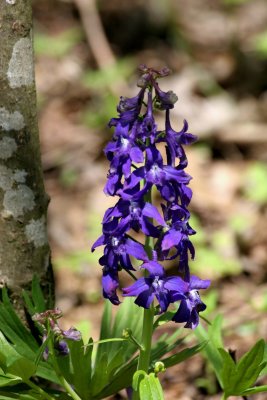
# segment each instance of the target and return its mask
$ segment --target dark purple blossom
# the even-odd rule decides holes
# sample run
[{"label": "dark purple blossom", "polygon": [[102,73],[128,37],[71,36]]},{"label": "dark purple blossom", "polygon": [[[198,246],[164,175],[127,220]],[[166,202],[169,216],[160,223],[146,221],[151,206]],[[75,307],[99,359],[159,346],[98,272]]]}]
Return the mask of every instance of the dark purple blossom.
[{"label": "dark purple blossom", "polygon": [[[129,179],[125,183],[122,189],[117,192],[125,199],[136,198],[140,198],[150,190],[153,185],[155,185],[161,193],[164,198],[169,201],[176,197],[176,193],[179,189],[178,186],[182,184],[188,184],[191,178],[190,176],[183,171],[168,165],[164,165],[162,156],[158,150],[153,144],[146,149],[146,162],[144,166],[138,168],[131,174]],[[140,191],[140,181],[145,181],[144,187]],[[132,194],[134,190],[135,194]]]},{"label": "dark purple blossom", "polygon": [[158,211],[156,207],[149,203],[144,201],[143,199],[134,201],[135,200],[126,200],[120,199],[115,206],[108,209],[105,214],[103,220],[103,233],[113,233],[114,229],[112,225],[112,221],[116,220],[118,224],[118,229],[122,232],[126,232],[131,229],[133,229],[137,232],[141,229],[145,235],[155,237],[159,237],[159,231],[152,223],[149,219],[153,219],[160,225],[164,224],[164,220]]},{"label": "dark purple blossom", "polygon": [[160,264],[155,261],[149,260],[142,265],[142,268],[144,268],[149,272],[149,276],[140,278],[129,287],[123,289],[123,296],[132,296],[136,297],[135,303],[140,306],[145,308],[149,308],[155,297],[158,300],[161,313],[166,311],[170,303],[172,303],[178,299],[185,299],[184,293],[188,291],[188,284],[179,277],[166,277],[164,269]]},{"label": "dark purple blossom", "polygon": [[136,128],[137,128],[135,134],[137,139],[141,139],[143,143],[149,142],[149,143],[153,144],[157,135],[157,125],[156,125],[153,113],[153,110],[152,93],[150,92],[149,91],[148,96],[147,111],[145,115],[142,120],[143,121],[140,121]]},{"label": "dark purple blossom", "polygon": [[[194,229],[192,229],[188,222],[190,217],[189,211],[185,208],[176,204],[169,204],[168,206],[162,205],[164,215],[165,223],[163,227],[164,232],[157,244],[157,248],[160,247],[162,255],[164,259],[173,259],[180,255],[179,270],[183,275],[186,279],[190,276],[189,272],[188,261],[188,253],[191,253],[191,258],[194,259],[195,252],[194,247],[189,238],[190,235],[194,235],[196,233]],[[168,258],[169,251],[173,248],[177,250],[172,256]]]},{"label": "dark purple blossom", "polygon": [[110,300],[112,304],[116,305],[120,304],[120,302],[117,294],[117,290],[119,286],[118,271],[116,268],[108,268],[106,265],[103,269],[102,282],[103,293],[103,297]]},{"label": "dark purple blossom", "polygon": [[119,104],[117,108],[117,110],[119,114],[119,118],[114,118],[110,120],[109,125],[110,126],[115,126],[119,123],[123,125],[130,125],[134,123],[138,117],[140,112],[144,95],[145,91],[145,88],[142,88],[137,95],[137,96],[130,98],[125,97],[121,96]]},{"label": "dark purple blossom", "polygon": [[177,132],[172,129],[170,122],[170,112],[168,108],[166,111],[165,141],[166,140],[168,151],[170,155],[171,164],[175,166],[175,159],[178,158],[180,159],[180,168],[185,168],[187,165],[187,159],[182,145],[189,145],[197,140],[197,136],[187,132],[188,128],[188,124],[186,120],[184,120],[184,125],[181,131]]},{"label": "dark purple blossom", "polygon": [[155,90],[156,94],[156,107],[162,110],[166,110],[171,109],[173,108],[178,99],[177,95],[172,91],[165,92],[160,89],[158,83],[155,81],[153,81],[153,86]]},{"label": "dark purple blossom", "polygon": [[[114,229],[113,233],[101,235],[93,245],[91,250],[93,251],[99,246],[105,245],[104,254],[99,260],[100,265],[105,267],[119,269],[120,267],[129,270],[133,270],[133,267],[129,257],[130,255],[142,261],[146,256],[145,248],[139,243],[115,229]],[[117,225],[116,221],[112,221],[110,224]]]},{"label": "dark purple blossom", "polygon": [[186,295],[186,299],[181,300],[179,308],[177,312],[173,317],[173,321],[181,323],[186,321],[185,328],[189,328],[194,329],[198,326],[199,322],[199,312],[206,310],[206,306],[201,300],[198,290],[208,288],[210,284],[210,280],[202,280],[195,276],[191,276],[189,284],[189,289]]}]

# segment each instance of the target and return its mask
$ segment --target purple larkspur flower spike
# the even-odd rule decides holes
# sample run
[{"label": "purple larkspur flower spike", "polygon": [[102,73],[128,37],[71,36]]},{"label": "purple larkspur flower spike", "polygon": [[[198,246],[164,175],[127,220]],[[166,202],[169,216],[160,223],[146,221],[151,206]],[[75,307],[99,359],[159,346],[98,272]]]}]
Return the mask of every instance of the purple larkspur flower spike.
[{"label": "purple larkspur flower spike", "polygon": [[[158,79],[165,77],[170,73],[169,68],[155,69],[140,65],[141,76],[138,82],[140,89],[135,97],[121,97],[117,108],[118,116],[110,120],[109,126],[114,128],[113,138],[106,146],[104,152],[110,164],[104,191],[107,195],[119,197],[117,203],[106,211],[102,223],[102,234],[91,247],[93,252],[97,247],[104,246],[103,254],[98,261],[103,268],[102,284],[103,296],[116,305],[120,304],[119,293],[119,271],[124,270],[136,280],[133,284],[121,290],[123,297],[135,297],[135,304],[148,309],[153,302],[158,302],[159,313],[165,312],[171,303],[180,301],[180,306],[174,317],[174,322],[184,322],[186,327],[195,328],[199,321],[198,313],[206,308],[199,296],[198,289],[209,287],[209,282],[190,275],[189,259],[194,259],[195,249],[189,237],[196,233],[190,224],[190,214],[188,207],[192,197],[192,191],[188,185],[192,177],[185,172],[188,162],[184,147],[196,141],[197,137],[188,131],[188,121],[183,121],[182,129],[177,131],[172,127],[170,115],[178,98],[172,90],[164,91],[159,87]],[[179,258],[177,276],[167,276],[161,261],[171,260]],[[155,188],[161,197],[161,210],[151,202],[150,197]],[[159,128],[154,109],[165,112],[165,126]],[[148,248],[140,238],[141,233],[153,239],[153,246]],[[133,257],[141,262],[140,268],[134,268]],[[140,271],[146,272],[140,278]]]}]

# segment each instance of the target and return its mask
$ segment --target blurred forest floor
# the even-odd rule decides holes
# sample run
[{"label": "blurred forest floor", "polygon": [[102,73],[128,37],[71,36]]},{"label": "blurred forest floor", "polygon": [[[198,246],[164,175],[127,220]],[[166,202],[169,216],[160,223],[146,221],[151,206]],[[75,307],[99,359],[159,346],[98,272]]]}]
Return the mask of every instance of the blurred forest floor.
[{"label": "blurred forest floor", "polygon": [[[212,284],[204,299],[208,307],[204,315],[211,320],[220,312],[224,317],[224,338],[226,347],[237,351],[238,358],[262,336],[266,341],[267,322],[267,118],[267,0],[200,0],[98,1],[98,10],[93,0],[34,0],[36,72],[42,157],[47,192],[51,197],[49,212],[49,235],[52,248],[57,287],[57,303],[65,315],[63,323],[67,327],[73,325],[97,339],[103,303],[101,296],[101,269],[98,265],[99,251],[91,255],[90,246],[101,233],[101,221],[105,209],[115,203],[115,199],[106,197],[103,192],[108,166],[103,154],[103,147],[112,135],[107,126],[109,119],[116,116],[116,106],[120,95],[131,96],[136,94],[137,67],[141,62],[154,67],[168,66],[174,73],[162,81],[162,89],[176,92],[180,99],[172,113],[172,125],[177,130],[181,129],[184,117],[189,123],[190,131],[199,136],[199,141],[187,150],[189,161],[188,173],[193,176],[191,186],[194,193],[191,205],[192,225],[198,232],[193,239],[196,249],[196,260],[191,263],[192,270],[204,279],[211,278]],[[219,399],[217,383],[211,369],[202,356],[198,356],[168,371],[162,378],[167,400]],[[258,394],[253,399],[266,399],[266,394]],[[169,330],[177,329],[177,325],[170,325]]]}]

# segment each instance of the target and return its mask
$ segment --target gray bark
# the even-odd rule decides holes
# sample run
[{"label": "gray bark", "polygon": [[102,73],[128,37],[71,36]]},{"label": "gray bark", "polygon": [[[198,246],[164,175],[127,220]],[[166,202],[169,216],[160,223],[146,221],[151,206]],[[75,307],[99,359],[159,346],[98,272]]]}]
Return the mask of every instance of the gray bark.
[{"label": "gray bark", "polygon": [[48,197],[45,192],[41,164],[37,119],[32,38],[32,9],[31,0],[0,0],[0,286],[6,285],[10,290],[15,304],[21,309],[21,290],[29,288],[34,273],[40,277],[41,284],[46,292],[50,292],[53,285],[49,246],[46,232]]}]

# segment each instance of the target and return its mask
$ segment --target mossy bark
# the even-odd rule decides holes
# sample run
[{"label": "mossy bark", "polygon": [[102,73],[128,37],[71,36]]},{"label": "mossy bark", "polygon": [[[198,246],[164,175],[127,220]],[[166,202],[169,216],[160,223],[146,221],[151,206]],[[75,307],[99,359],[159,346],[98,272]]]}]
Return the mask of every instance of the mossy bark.
[{"label": "mossy bark", "polygon": [[32,7],[31,0],[0,0],[0,36],[1,40],[0,53],[0,178],[0,285],[8,286],[17,309],[23,310],[21,302],[21,289],[29,289],[34,273],[39,276],[41,285],[46,293],[53,293],[53,277],[50,258],[50,250],[46,233],[47,210],[49,199],[45,192],[41,164],[37,119],[36,96],[32,39]]}]

